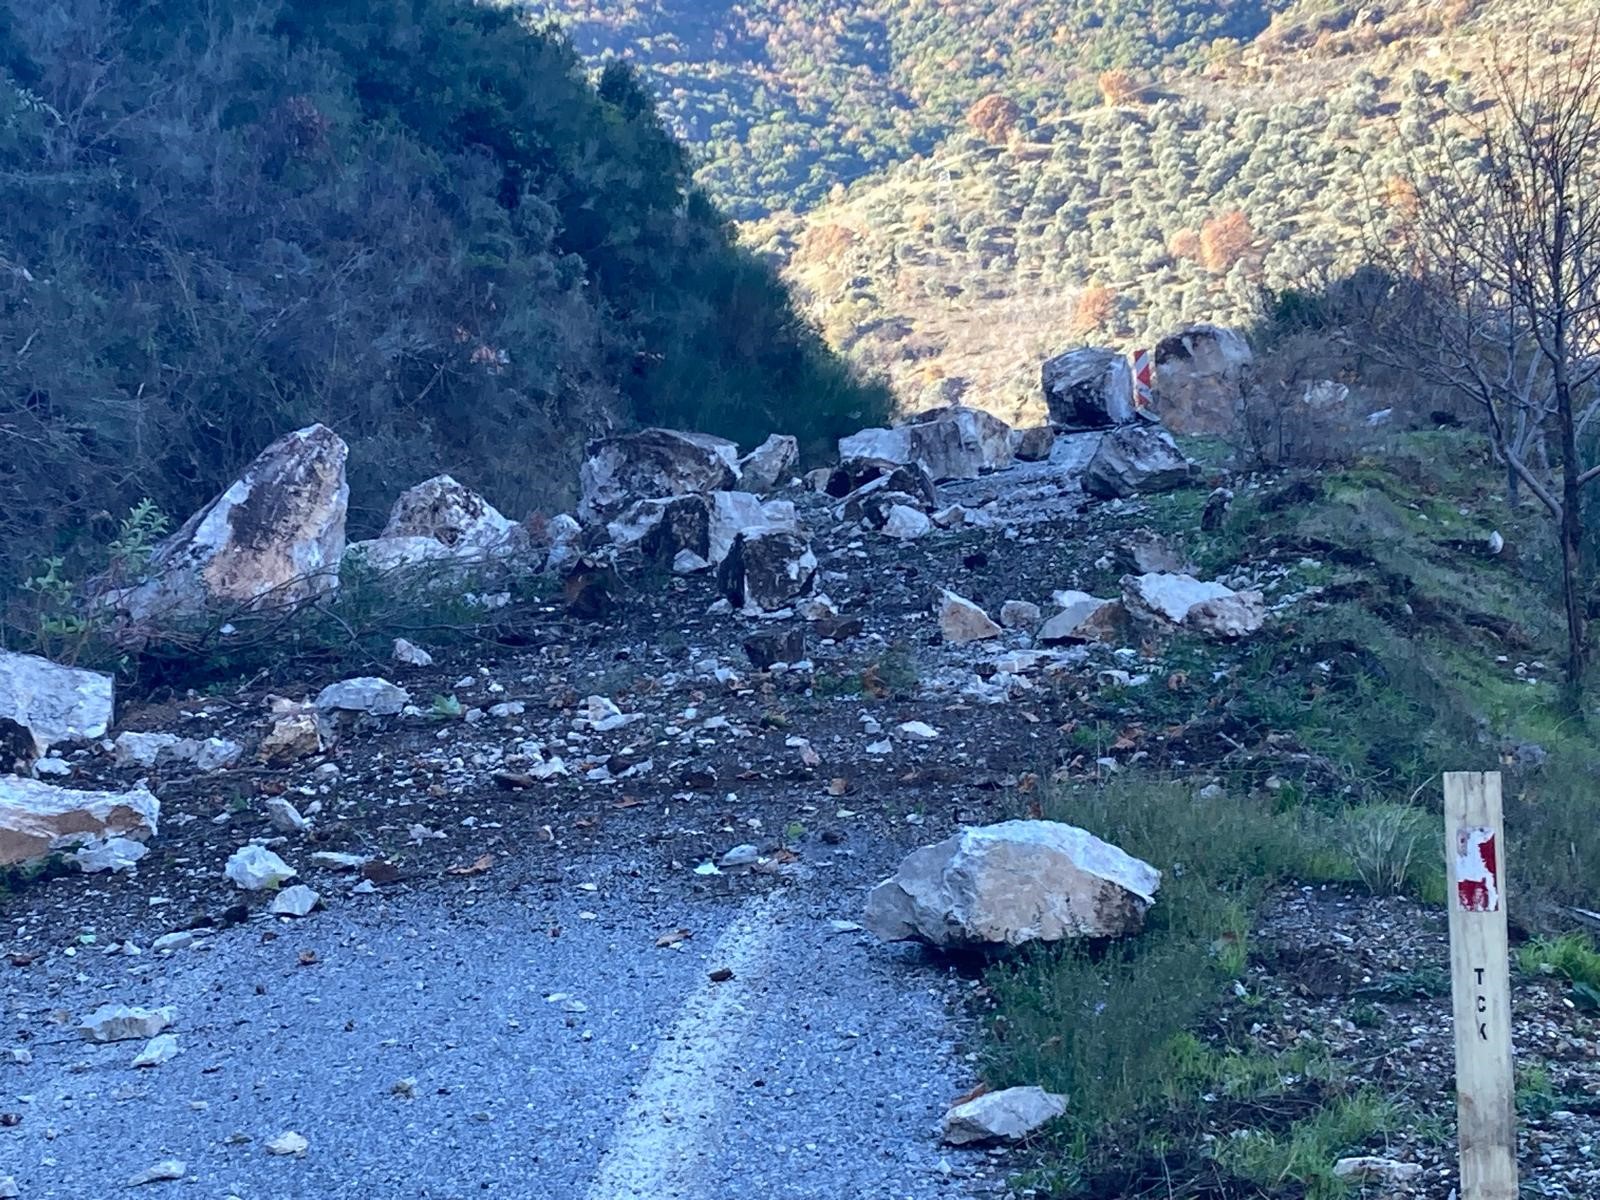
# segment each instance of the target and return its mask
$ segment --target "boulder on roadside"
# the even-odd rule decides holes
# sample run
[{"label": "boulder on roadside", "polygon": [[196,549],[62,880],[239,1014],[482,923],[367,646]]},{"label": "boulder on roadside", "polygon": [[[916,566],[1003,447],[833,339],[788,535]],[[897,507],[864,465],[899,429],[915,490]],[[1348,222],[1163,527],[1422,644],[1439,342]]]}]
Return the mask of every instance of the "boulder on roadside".
[{"label": "boulder on roadside", "polygon": [[1024,1086],[989,1092],[951,1108],[942,1121],[942,1135],[945,1143],[956,1146],[973,1146],[1004,1142],[1020,1142],[1066,1112],[1067,1098],[1035,1086]]},{"label": "boulder on roadside", "polygon": [[737,445],[731,441],[705,434],[656,428],[591,441],[580,471],[581,498],[577,518],[586,525],[606,521],[636,501],[711,492],[735,487],[739,478]]},{"label": "boulder on roadside", "polygon": [[119,837],[142,841],[158,833],[160,801],[142,784],[124,792],[73,790],[18,776],[0,775],[0,867],[23,863],[85,843]]},{"label": "boulder on roadside", "polygon": [[771,532],[797,532],[797,520],[794,503],[784,500],[763,500],[752,493],[741,491],[717,491],[710,494],[711,505],[708,532],[708,550],[703,556],[712,565],[719,564],[727,555],[736,537],[742,533]]},{"label": "boulder on roadside", "polygon": [[781,610],[810,590],[817,568],[817,560],[807,540],[797,532],[784,530],[757,530],[738,534],[718,570],[718,584],[723,594],[734,607],[752,615]]},{"label": "boulder on roadside", "polygon": [[901,864],[895,875],[870,891],[862,923],[884,940],[918,939],[945,949],[1020,945],[1027,942],[1124,936],[1138,932],[1161,883],[1157,869],[1079,828],[1051,821],[1016,820],[983,827],[969,827],[940,843],[914,851]]},{"label": "boulder on roadside", "polygon": [[1259,630],[1265,622],[1265,605],[1262,593],[1255,591],[1237,592],[1218,582],[1203,582],[1187,574],[1157,572],[1136,576],[1125,576],[1122,581],[1124,605],[1135,617],[1175,626],[1185,626],[1208,636],[1232,639],[1246,636]]},{"label": "boulder on roadside", "polygon": [[1107,434],[1083,471],[1080,482],[1086,494],[1102,498],[1120,498],[1172,490],[1190,482],[1196,469],[1164,429],[1142,424],[1121,426]]},{"label": "boulder on roadside", "polygon": [[953,406],[917,414],[890,428],[869,428],[839,440],[840,461],[873,460],[899,465],[922,464],[932,480],[977,478],[980,473],[1004,468],[1012,461],[1011,430],[1005,422],[979,409]]},{"label": "boulder on roadside", "polygon": [[289,608],[337,591],[344,548],[348,487],[345,475],[347,447],[331,430],[319,423],[287,435],[267,447],[229,488],[193,515],[151,553],[144,580],[130,587],[104,592],[99,600],[134,624],[156,626],[194,617],[214,607]]},{"label": "boulder on roadside", "polygon": [[60,665],[45,658],[0,650],[0,718],[8,719],[32,733],[35,757],[42,756],[52,745],[103,737],[113,719],[114,687],[111,675]]},{"label": "boulder on roadside", "polygon": [[799,447],[797,439],[791,436],[774,434],[769,436],[763,443],[739,460],[740,486],[745,490],[759,494],[769,493],[793,478],[799,459]]},{"label": "boulder on roadside", "polygon": [[168,733],[124,731],[113,742],[113,756],[118,765],[131,765],[149,769],[165,763],[188,763],[205,772],[219,770],[236,765],[244,750],[237,742],[213,737],[201,740],[180,737]]},{"label": "boulder on roadside", "polygon": [[1108,348],[1083,348],[1063,353],[1047,360],[1041,367],[1041,382],[1051,424],[1068,428],[1097,429],[1128,424],[1135,420],[1131,369],[1125,356]]},{"label": "boulder on roadside", "polygon": [[1153,351],[1154,377],[1152,393],[1156,412],[1167,429],[1186,435],[1226,435],[1238,428],[1254,358],[1248,342],[1236,331],[1210,324],[1197,323],[1160,340]]},{"label": "boulder on roadside", "polygon": [[961,644],[998,637],[1004,632],[979,605],[949,590],[941,590],[937,598],[939,627],[944,641],[949,644]]},{"label": "boulder on roadside", "polygon": [[175,1021],[178,1012],[170,1005],[155,1009],[112,1003],[102,1005],[84,1018],[76,1030],[83,1039],[97,1043],[106,1044],[130,1040],[148,1040],[159,1035]]},{"label": "boulder on roadside", "polygon": [[821,490],[835,499],[848,500],[851,496],[886,476],[892,477],[886,485],[888,489],[917,497],[919,502],[931,508],[937,505],[937,490],[933,479],[920,463],[898,463],[872,457],[854,457],[841,460],[839,465],[831,470]]},{"label": "boulder on roadside", "polygon": [[1014,454],[1017,460],[1025,462],[1040,462],[1048,460],[1054,447],[1057,435],[1052,425],[1040,425],[1016,431]]},{"label": "boulder on roadside", "polygon": [[744,640],[743,648],[752,665],[758,670],[766,671],[776,663],[794,664],[807,658],[805,626],[796,626],[784,631],[758,634]]}]

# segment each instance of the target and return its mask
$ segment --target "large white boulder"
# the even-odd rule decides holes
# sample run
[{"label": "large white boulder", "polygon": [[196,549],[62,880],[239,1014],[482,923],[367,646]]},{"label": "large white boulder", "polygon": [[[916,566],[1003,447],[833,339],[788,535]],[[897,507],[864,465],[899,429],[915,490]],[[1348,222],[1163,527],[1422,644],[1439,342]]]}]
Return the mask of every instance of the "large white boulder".
[{"label": "large white boulder", "polygon": [[940,948],[1014,946],[1029,942],[1122,936],[1138,932],[1160,886],[1160,871],[1082,829],[1051,821],[1017,820],[967,829],[944,841],[912,852],[894,875],[870,891],[863,923],[884,940],[919,939]]},{"label": "large white boulder", "polygon": [[142,784],[126,792],[73,790],[18,776],[0,775],[0,867],[27,862],[60,850],[117,837],[144,840],[158,832],[160,801]]},{"label": "large white boulder", "polygon": [[988,1093],[950,1108],[943,1119],[943,1140],[956,1147],[1002,1142],[1019,1142],[1066,1112],[1067,1098],[1035,1086],[1024,1086]]},{"label": "large white boulder", "polygon": [[0,651],[0,717],[11,719],[31,733],[39,756],[54,744],[104,737],[113,717],[114,687],[110,675],[60,665],[36,656]]},{"label": "large white boulder", "polygon": [[952,406],[914,415],[893,427],[865,429],[839,440],[840,460],[866,460],[897,465],[922,464],[933,481],[976,478],[982,472],[1004,469],[1012,460],[1012,430],[1005,422],[982,410],[961,406]]},{"label": "large white boulder", "polygon": [[744,490],[761,494],[769,493],[793,478],[799,459],[798,440],[792,436],[775,434],[768,437],[762,444],[739,460],[740,484]]},{"label": "large white boulder", "polygon": [[1041,369],[1041,383],[1051,423],[1058,426],[1094,429],[1126,424],[1135,420],[1131,369],[1125,356],[1112,349],[1090,347],[1069,351],[1046,360]]},{"label": "large white boulder", "polygon": [[344,549],[348,488],[345,473],[347,446],[331,430],[319,423],[288,435],[269,445],[228,489],[193,515],[152,553],[143,582],[106,594],[103,600],[135,623],[152,625],[192,617],[210,608],[292,606],[335,592]]},{"label": "large white boulder", "polygon": [[581,498],[577,517],[587,525],[606,521],[635,501],[732,489],[739,480],[738,449],[734,442],[704,434],[654,428],[592,441],[587,448],[588,456],[580,469]]},{"label": "large white boulder", "polygon": [[1173,490],[1190,481],[1196,469],[1164,429],[1142,424],[1121,426],[1107,434],[1083,471],[1080,481],[1085,493],[1102,498],[1124,498],[1140,494]]},{"label": "large white boulder", "polygon": [[423,537],[439,542],[459,556],[495,557],[525,552],[529,549],[530,539],[524,527],[506,517],[481,496],[460,484],[447,473],[417,484],[405,492],[396,500],[380,538]]},{"label": "large white boulder", "polygon": [[1154,350],[1153,401],[1163,424],[1176,433],[1190,435],[1226,435],[1238,428],[1253,358],[1249,344],[1234,330],[1208,324],[1197,324],[1181,330],[1159,341]]}]

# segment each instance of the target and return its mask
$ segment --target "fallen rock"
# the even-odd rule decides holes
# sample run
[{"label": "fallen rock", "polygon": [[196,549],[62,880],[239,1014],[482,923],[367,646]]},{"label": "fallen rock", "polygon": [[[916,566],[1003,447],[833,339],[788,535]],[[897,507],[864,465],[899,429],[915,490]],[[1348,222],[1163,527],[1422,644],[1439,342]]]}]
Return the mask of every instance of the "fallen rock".
[{"label": "fallen rock", "polygon": [[275,831],[285,834],[302,834],[310,830],[310,822],[304,817],[293,803],[280,796],[266,798],[263,808],[269,823]]},{"label": "fallen rock", "polygon": [[[914,497],[920,506],[931,509],[937,505],[937,490],[933,478],[919,462],[899,463],[873,457],[854,457],[841,460],[840,465],[832,470],[823,489],[830,497],[848,501],[850,497],[885,476],[890,477],[885,489]],[[856,520],[860,518],[842,511],[841,520]]]},{"label": "fallen rock", "polygon": [[319,712],[327,714],[342,712],[365,714],[371,716],[392,716],[400,713],[411,700],[410,694],[404,689],[380,677],[358,677],[328,685],[317,695],[314,705]]},{"label": "fallen rock", "polygon": [[884,940],[920,939],[940,948],[1014,946],[1033,941],[1122,936],[1138,932],[1160,885],[1160,873],[1150,865],[1076,827],[1050,821],[1016,820],[989,826],[968,828],[943,842],[917,850],[903,861],[894,877],[876,886],[869,895],[863,924]]},{"label": "fallen rock", "polygon": [[1186,573],[1191,569],[1184,557],[1168,541],[1157,534],[1146,530],[1134,533],[1116,550],[1115,559],[1124,571],[1135,574],[1166,572],[1171,573]]},{"label": "fallen rock", "polygon": [[130,1065],[135,1068],[146,1068],[160,1066],[176,1057],[179,1049],[176,1036],[169,1033],[162,1033],[152,1038],[134,1059]]},{"label": "fallen rock", "polygon": [[196,616],[213,607],[290,607],[331,594],[338,588],[338,572],[344,550],[348,487],[345,476],[346,444],[320,423],[290,434],[269,445],[229,488],[189,518],[177,532],[157,546],[149,560],[146,578],[135,586],[106,593],[102,599],[133,623],[160,627],[165,622]]},{"label": "fallen rock", "polygon": [[309,1144],[305,1137],[293,1131],[286,1131],[266,1142],[265,1147],[268,1153],[277,1156],[295,1156],[302,1155],[308,1150]]},{"label": "fallen rock", "polygon": [[798,440],[792,436],[775,434],[769,436],[763,443],[739,460],[740,482],[743,489],[760,494],[769,493],[793,478],[799,458]]},{"label": "fallen rock", "polygon": [[606,521],[637,500],[678,496],[732,489],[739,479],[737,446],[732,442],[704,434],[654,428],[597,440],[587,447],[588,456],[580,470],[581,500],[578,509],[579,520],[589,525]]},{"label": "fallen rock", "polygon": [[706,560],[713,565],[719,564],[726,558],[735,538],[742,534],[752,535],[764,532],[799,532],[793,502],[777,500],[763,501],[752,493],[737,491],[718,491],[712,493]]},{"label": "fallen rock", "polygon": [[1042,425],[1021,430],[1017,433],[1014,454],[1019,461],[1028,462],[1048,461],[1055,444],[1056,434],[1054,427],[1050,425]]},{"label": "fallen rock", "polygon": [[696,494],[683,496],[638,500],[606,524],[606,531],[611,544],[620,550],[636,549],[648,561],[676,560],[677,555],[688,553],[705,560],[710,553],[711,501],[706,495]]},{"label": "fallen rock", "polygon": [[758,634],[745,640],[743,646],[745,652],[755,669],[765,671],[778,662],[791,664],[799,662],[806,658],[806,642],[805,629],[798,626],[783,632]]},{"label": "fallen rock", "polygon": [[169,1006],[154,1009],[110,1003],[100,1006],[76,1028],[82,1038],[97,1043],[111,1043],[129,1040],[149,1040],[160,1034],[176,1020],[176,1008]]},{"label": "fallen rock", "polygon": [[1124,604],[1133,615],[1172,625],[1183,625],[1210,636],[1232,638],[1246,636],[1260,629],[1265,619],[1265,602],[1261,592],[1236,592],[1220,583],[1200,581],[1187,574],[1152,573],[1139,576],[1125,576],[1122,581]]},{"label": "fallen rock", "polygon": [[40,657],[0,650],[0,718],[11,720],[32,733],[36,757],[43,756],[52,745],[104,737],[113,717],[114,687],[112,677],[97,672],[62,666]]},{"label": "fallen rock", "polygon": [[74,790],[18,776],[0,775],[0,867],[26,862],[89,842],[100,842],[116,837],[143,841],[157,833],[161,803],[143,784],[124,792]]},{"label": "fallen rock", "polygon": [[122,731],[113,742],[113,758],[118,765],[149,769],[164,763],[189,763],[205,773],[234,766],[242,756],[244,748],[234,741],[212,737],[202,741],[160,732]]},{"label": "fallen rock", "polygon": [[240,848],[231,855],[225,867],[224,875],[242,890],[248,891],[275,888],[297,875],[297,871],[286,863],[274,852],[258,845],[251,844]]},{"label": "fallen rock", "polygon": [[169,1159],[160,1162],[128,1178],[128,1187],[135,1187],[157,1182],[183,1180],[187,1175],[187,1166],[183,1160]]},{"label": "fallen rock", "polygon": [[946,1143],[957,1146],[972,1146],[1000,1142],[1019,1142],[1066,1112],[1067,1098],[1035,1086],[1025,1086],[987,1093],[950,1109],[943,1119],[943,1138]]},{"label": "fallen rock", "polygon": [[583,528],[575,517],[562,512],[549,520],[544,531],[546,550],[544,568],[547,573],[563,576],[581,559],[583,549]]},{"label": "fallen rock", "polygon": [[933,524],[929,516],[920,510],[906,505],[897,503],[891,506],[881,531],[886,535],[904,540],[914,540],[932,531]]},{"label": "fallen rock", "polygon": [[871,460],[899,465],[922,464],[933,480],[976,478],[982,472],[1002,469],[1012,461],[1011,430],[1005,422],[981,410],[962,406],[952,406],[917,414],[891,428],[871,428],[839,440],[840,461]]},{"label": "fallen rock", "polygon": [[1001,636],[1002,630],[977,604],[946,589],[940,593],[938,615],[941,634],[948,644],[961,644]]},{"label": "fallen rock", "polygon": [[1041,368],[1041,381],[1051,423],[1059,426],[1094,429],[1127,424],[1135,420],[1131,369],[1126,358],[1115,350],[1103,348],[1084,348],[1066,352],[1047,360]]},{"label": "fallen rock", "polygon": [[85,873],[135,871],[137,864],[148,852],[147,847],[140,842],[124,837],[113,837],[104,839],[94,839],[79,847],[71,856],[72,863]]},{"label": "fallen rock", "polygon": [[1202,513],[1201,524],[1202,531],[1213,532],[1221,530],[1235,495],[1232,490],[1223,486],[1218,486],[1209,495]]},{"label": "fallen rock", "polygon": [[323,751],[327,745],[322,724],[315,710],[309,706],[280,702],[268,733],[258,745],[257,752],[261,760],[270,765],[287,765]]},{"label": "fallen rock", "polygon": [[19,1200],[21,1193],[13,1175],[0,1176],[0,1200]]},{"label": "fallen rock", "polygon": [[395,502],[379,539],[402,538],[427,538],[441,544],[456,557],[487,558],[527,554],[531,549],[531,539],[525,527],[505,517],[486,500],[445,473],[408,488]]},{"label": "fallen rock", "polygon": [[310,914],[321,902],[320,896],[314,889],[302,884],[296,884],[282,890],[274,898],[269,908],[271,914],[302,918]]},{"label": "fallen rock", "polygon": [[1162,339],[1154,346],[1153,402],[1163,425],[1176,433],[1190,435],[1225,435],[1233,432],[1239,425],[1254,355],[1245,339],[1235,331],[1210,324],[1196,324]]},{"label": "fallen rock", "polygon": [[1003,603],[1000,612],[1000,624],[1007,629],[1016,629],[1031,630],[1037,628],[1042,618],[1042,614],[1039,606],[1028,601],[1008,600]]},{"label": "fallen rock", "polygon": [[392,656],[395,662],[408,666],[421,667],[432,666],[434,662],[433,655],[404,638],[396,638],[393,643]]},{"label": "fallen rock", "polygon": [[1081,483],[1085,493],[1102,498],[1120,498],[1175,489],[1189,482],[1195,471],[1194,465],[1183,455],[1169,433],[1159,428],[1141,424],[1123,426],[1107,434],[1082,473]]},{"label": "fallen rock", "polygon": [[120,766],[135,766],[148,769],[154,767],[164,754],[171,758],[173,749],[184,740],[171,733],[124,731],[115,738],[113,745],[113,759]]},{"label": "fallen rock", "polygon": [[1087,642],[1108,642],[1118,640],[1126,615],[1123,605],[1113,600],[1105,600],[1080,592],[1060,592],[1054,597],[1062,609],[1037,629],[1036,642],[1042,645]]},{"label": "fallen rock", "polygon": [[1334,1164],[1333,1173],[1338,1178],[1360,1183],[1377,1183],[1392,1186],[1407,1183],[1420,1177],[1425,1169],[1420,1164],[1404,1162],[1377,1156],[1359,1156],[1339,1159]]},{"label": "fallen rock", "polygon": [[749,614],[781,610],[810,590],[817,568],[817,560],[807,540],[797,533],[778,530],[738,534],[718,571],[718,586],[731,604]]}]

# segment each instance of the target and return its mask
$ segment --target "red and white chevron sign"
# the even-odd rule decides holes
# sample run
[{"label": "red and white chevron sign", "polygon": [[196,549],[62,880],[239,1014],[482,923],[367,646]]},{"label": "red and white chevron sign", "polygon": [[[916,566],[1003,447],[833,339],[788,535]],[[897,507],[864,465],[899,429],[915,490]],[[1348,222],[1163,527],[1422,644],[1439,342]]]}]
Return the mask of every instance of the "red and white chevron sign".
[{"label": "red and white chevron sign", "polygon": [[1147,411],[1153,409],[1153,367],[1152,352],[1148,349],[1136,349],[1133,353],[1134,405],[1136,410]]}]

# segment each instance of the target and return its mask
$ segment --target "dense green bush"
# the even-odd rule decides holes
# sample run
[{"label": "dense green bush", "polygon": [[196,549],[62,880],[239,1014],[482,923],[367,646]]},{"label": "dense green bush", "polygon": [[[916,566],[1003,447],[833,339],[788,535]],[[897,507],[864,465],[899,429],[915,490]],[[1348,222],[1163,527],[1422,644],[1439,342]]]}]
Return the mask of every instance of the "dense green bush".
[{"label": "dense green bush", "polygon": [[0,484],[0,579],[16,580],[43,557],[116,535],[112,518],[146,495],[165,513],[185,515],[278,434],[320,419],[351,442],[352,532],[370,532],[398,490],[442,469],[454,472],[514,514],[567,501],[584,437],[635,419],[693,426],[752,440],[780,426],[815,445],[874,417],[883,393],[857,385],[798,316],[770,271],[734,245],[723,217],[691,183],[689,160],[630,71],[615,64],[592,83],[566,40],[503,9],[450,0],[282,0],[240,8],[180,0],[154,5],[115,0],[0,0]]}]

